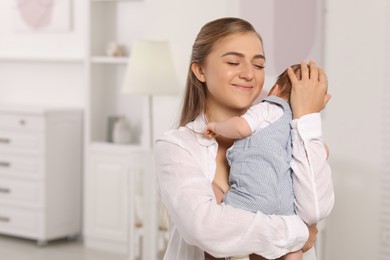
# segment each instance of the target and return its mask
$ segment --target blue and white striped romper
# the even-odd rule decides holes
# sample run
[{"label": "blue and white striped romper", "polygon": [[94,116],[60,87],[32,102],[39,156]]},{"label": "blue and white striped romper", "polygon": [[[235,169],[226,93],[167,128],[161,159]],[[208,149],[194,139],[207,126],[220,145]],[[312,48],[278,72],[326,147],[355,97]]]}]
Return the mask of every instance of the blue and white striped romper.
[{"label": "blue and white striped romper", "polygon": [[294,207],[294,197],[292,183],[292,171],[290,164],[292,157],[291,131],[290,122],[292,119],[292,113],[289,104],[284,100],[275,96],[269,96],[262,102],[269,102],[282,107],[284,112],[281,118],[264,128],[257,131],[249,137],[234,141],[234,146],[228,150],[227,157],[230,167],[230,174],[229,178],[230,186],[230,190],[225,194],[223,201],[227,204],[239,208],[254,212],[260,211],[265,214],[270,215],[291,215],[295,214]]}]

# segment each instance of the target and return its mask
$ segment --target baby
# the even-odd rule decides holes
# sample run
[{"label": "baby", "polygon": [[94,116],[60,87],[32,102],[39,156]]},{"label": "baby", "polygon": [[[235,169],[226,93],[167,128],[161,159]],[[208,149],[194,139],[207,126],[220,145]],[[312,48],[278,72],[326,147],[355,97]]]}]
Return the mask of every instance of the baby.
[{"label": "baby", "polygon": [[[290,215],[295,214],[294,203],[294,196],[292,180],[292,170],[290,164],[292,157],[292,149],[291,130],[292,112],[289,104],[291,89],[291,83],[286,69],[277,79],[268,96],[261,102],[250,107],[246,113],[239,117],[233,117],[221,122],[211,122],[207,124],[205,134],[209,137],[214,137],[219,135],[236,140],[234,144],[227,152],[227,159],[230,166],[230,172],[229,177],[230,189],[223,198],[223,202],[232,206],[254,212],[260,211],[268,215]],[[284,260],[301,260],[304,251],[300,250],[286,255],[280,258]],[[301,79],[301,66],[298,64],[291,66],[297,78]],[[249,256],[236,257],[229,259],[249,259]],[[324,143],[324,148],[328,154],[328,147]]]}]

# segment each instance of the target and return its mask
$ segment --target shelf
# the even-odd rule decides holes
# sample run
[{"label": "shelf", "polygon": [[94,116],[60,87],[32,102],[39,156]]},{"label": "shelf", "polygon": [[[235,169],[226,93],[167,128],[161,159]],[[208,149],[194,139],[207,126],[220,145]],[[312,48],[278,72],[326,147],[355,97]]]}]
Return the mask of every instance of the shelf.
[{"label": "shelf", "polygon": [[95,56],[91,58],[91,62],[93,63],[100,64],[120,64],[127,65],[128,61],[129,61],[129,57],[118,57],[100,56]]},{"label": "shelf", "polygon": [[84,57],[75,55],[66,55],[62,56],[56,55],[41,54],[21,53],[0,53],[0,62],[3,61],[19,61],[40,62],[49,62],[70,63],[81,63],[85,61]]}]

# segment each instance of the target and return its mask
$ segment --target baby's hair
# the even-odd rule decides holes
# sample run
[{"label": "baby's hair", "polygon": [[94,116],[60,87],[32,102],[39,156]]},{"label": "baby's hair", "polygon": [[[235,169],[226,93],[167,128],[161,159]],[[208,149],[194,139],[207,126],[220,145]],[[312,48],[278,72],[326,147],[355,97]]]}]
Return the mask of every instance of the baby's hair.
[{"label": "baby's hair", "polygon": [[[280,88],[280,97],[286,98],[289,102],[292,86],[292,85],[287,72],[287,68],[285,71],[278,76],[276,81],[275,85],[278,84]],[[301,77],[301,65],[299,64],[295,64],[291,66],[290,66],[294,72],[296,76],[300,81]],[[309,70],[310,72],[310,68],[308,65]]]}]

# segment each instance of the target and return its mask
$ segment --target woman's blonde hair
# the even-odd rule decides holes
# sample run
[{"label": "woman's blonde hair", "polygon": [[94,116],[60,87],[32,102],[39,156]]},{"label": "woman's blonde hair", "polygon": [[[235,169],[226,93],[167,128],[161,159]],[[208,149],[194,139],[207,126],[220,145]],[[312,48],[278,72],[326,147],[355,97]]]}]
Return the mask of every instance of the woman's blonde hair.
[{"label": "woman's blonde hair", "polygon": [[186,84],[186,88],[184,98],[183,100],[179,126],[183,126],[192,121],[201,113],[205,111],[205,107],[207,96],[206,84],[199,81],[192,71],[191,67],[193,63],[197,63],[202,66],[204,65],[207,57],[210,53],[215,43],[223,38],[233,34],[252,32],[257,34],[263,46],[262,39],[251,24],[243,19],[231,17],[222,18],[209,22],[202,27],[193,44],[192,51]]}]

